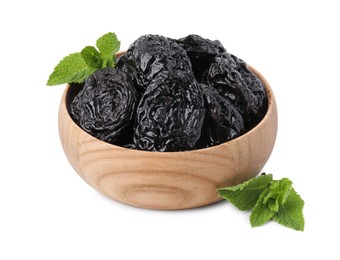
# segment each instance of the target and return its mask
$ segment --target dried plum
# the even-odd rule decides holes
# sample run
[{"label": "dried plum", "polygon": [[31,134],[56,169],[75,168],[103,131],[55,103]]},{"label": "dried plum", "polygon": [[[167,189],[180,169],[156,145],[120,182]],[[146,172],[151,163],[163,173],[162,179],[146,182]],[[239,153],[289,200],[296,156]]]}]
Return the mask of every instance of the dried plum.
[{"label": "dried plum", "polygon": [[203,38],[198,35],[189,35],[176,41],[181,47],[185,49],[191,61],[193,71],[198,82],[204,82],[211,63],[213,58],[217,55],[226,52],[226,51],[222,44],[218,40],[212,41],[208,39]]},{"label": "dried plum", "polygon": [[227,53],[216,55],[209,69],[207,80],[209,85],[213,86],[223,96],[229,100],[233,105],[239,109],[244,119],[246,128],[250,128],[252,127],[261,120],[266,112],[268,106],[266,92],[264,87],[260,80],[248,69],[245,62],[231,54]]},{"label": "dried plum", "polygon": [[191,73],[192,71],[190,59],[184,49],[178,45],[175,41],[165,37],[157,35],[144,35],[139,38],[129,47],[124,56],[121,58],[117,64],[117,68],[123,70],[132,74],[137,88],[140,93],[144,92],[149,83],[162,71],[171,71],[182,70]]},{"label": "dried plum", "polygon": [[128,130],[131,126],[137,101],[137,93],[132,83],[126,73],[112,68],[97,70],[94,74],[87,78],[83,88],[73,100],[71,104],[71,116],[86,132],[101,140],[111,143],[118,143],[125,139],[122,135],[122,131]]},{"label": "dried plum", "polygon": [[127,148],[151,151],[184,151],[214,146],[238,137],[256,125],[263,117],[267,110],[268,102],[265,88],[259,79],[249,70],[244,61],[227,52],[219,41],[212,41],[196,35],[189,35],[183,38],[176,40],[157,35],[144,35],[136,40],[117,60],[116,68],[98,70],[86,80],[83,88],[71,103],[70,111],[73,118],[84,130],[101,140]]},{"label": "dried plum", "polygon": [[137,149],[152,151],[181,151],[194,149],[197,142],[201,135],[201,129],[204,119],[205,114],[202,93],[197,82],[192,74],[182,71],[168,72],[170,71],[164,71],[158,74],[156,78],[152,80],[141,99],[137,109],[136,118],[134,140]]},{"label": "dried plum", "polygon": [[230,101],[219,94],[217,90],[210,86],[202,84],[200,84],[203,91],[204,100],[204,104],[206,109],[205,121],[202,130],[203,134],[199,146],[208,147],[216,145],[227,141],[237,137],[244,133],[245,130],[243,118],[241,114],[238,110]]}]

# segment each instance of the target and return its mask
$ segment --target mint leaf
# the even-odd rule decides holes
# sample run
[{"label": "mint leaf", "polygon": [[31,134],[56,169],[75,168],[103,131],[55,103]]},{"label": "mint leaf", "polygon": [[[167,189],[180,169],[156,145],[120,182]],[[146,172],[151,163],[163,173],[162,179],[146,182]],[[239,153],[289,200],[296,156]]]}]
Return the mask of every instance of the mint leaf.
[{"label": "mint leaf", "polygon": [[81,51],[81,55],[84,60],[89,67],[95,68],[99,68],[102,66],[102,62],[100,54],[95,47],[91,46],[87,46]]},{"label": "mint leaf", "polygon": [[271,174],[256,177],[236,186],[221,188],[217,189],[218,194],[225,199],[228,200],[237,207],[242,210],[252,210],[250,217],[250,222],[252,227],[257,227],[262,225],[271,220],[273,220],[284,226],[302,231],[304,230],[304,221],[303,210],[304,202],[292,187],[292,181],[287,178],[283,178],[279,180],[273,180]]},{"label": "mint leaf", "polygon": [[230,202],[234,205],[241,210],[248,210],[252,209],[255,205],[261,193],[266,189],[267,189],[272,180],[272,174],[262,175],[251,179],[241,184],[234,186],[217,189],[218,194],[222,197]]},{"label": "mint leaf", "polygon": [[107,67],[114,67],[115,65],[115,53],[119,51],[120,46],[120,42],[117,38],[116,34],[112,32],[111,32],[104,35],[97,40],[96,45],[100,53],[102,61],[102,68]]},{"label": "mint leaf", "polygon": [[285,203],[274,217],[275,221],[282,225],[299,231],[303,231],[304,229],[304,219],[303,212],[304,202],[294,189],[292,188],[287,198]]},{"label": "mint leaf", "polygon": [[267,196],[269,192],[269,188],[266,188],[260,195],[253,209],[252,210],[250,217],[250,222],[252,227],[257,227],[262,225],[266,223],[272,219],[275,216],[276,212],[271,210],[267,206],[264,202],[265,197]]},{"label": "mint leaf", "polygon": [[80,53],[74,53],[69,55],[62,59],[59,63],[54,69],[48,80],[47,85],[51,86],[60,84],[71,83],[81,83],[89,76],[93,73],[95,69],[88,67],[86,63],[82,57]]},{"label": "mint leaf", "polygon": [[120,42],[115,34],[111,32],[104,35],[97,40],[96,45],[98,47],[99,51],[94,47],[90,46],[85,47],[79,54],[78,52],[67,56],[61,60],[49,77],[49,78],[46,84],[50,86],[68,83],[80,83],[84,82],[86,78],[93,74],[94,71],[101,68],[114,67],[115,65],[115,53],[119,51],[120,46]]},{"label": "mint leaf", "polygon": [[284,178],[280,180],[275,180],[270,184],[268,193],[267,194],[264,198],[263,203],[267,205],[268,205],[269,209],[273,211],[278,212],[280,206],[284,205],[289,194],[292,188],[292,183],[288,178]]},{"label": "mint leaf", "polygon": [[118,52],[120,47],[120,42],[117,37],[115,33],[111,32],[106,34],[101,37],[96,41],[96,45],[99,50],[101,54],[106,55],[110,55],[110,54]]}]

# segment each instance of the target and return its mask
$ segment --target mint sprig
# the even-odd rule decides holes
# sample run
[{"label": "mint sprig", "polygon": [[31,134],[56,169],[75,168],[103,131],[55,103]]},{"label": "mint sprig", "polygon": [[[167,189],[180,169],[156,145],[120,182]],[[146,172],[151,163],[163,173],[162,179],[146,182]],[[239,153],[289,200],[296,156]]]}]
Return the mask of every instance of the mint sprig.
[{"label": "mint sprig", "polygon": [[251,210],[255,205],[261,193],[268,187],[272,180],[272,174],[262,175],[256,178],[251,179],[243,183],[236,186],[229,187],[223,188],[217,190],[220,196],[229,201],[234,205],[241,210]]},{"label": "mint sprig", "polygon": [[114,67],[115,65],[115,53],[119,52],[120,46],[120,41],[118,41],[117,36],[113,33],[107,33],[101,37],[96,41],[96,45],[99,50],[103,68],[108,67]]},{"label": "mint sprig", "polygon": [[262,175],[251,179],[241,184],[235,186],[222,188],[217,189],[218,194],[223,198],[227,200],[241,210],[251,210],[250,221],[252,227],[257,227],[262,225],[271,220],[273,220],[282,225],[296,230],[303,231],[304,229],[304,223],[303,210],[304,202],[292,187],[292,182],[287,178],[283,178],[280,180],[273,180],[272,174]]},{"label": "mint sprig", "polygon": [[96,41],[96,45],[97,49],[92,46],[87,46],[83,48],[81,52],[77,52],[69,55],[62,59],[54,69],[55,70],[51,73],[47,82],[47,85],[50,86],[68,83],[81,83],[94,72],[101,68],[114,67],[116,62],[115,59],[115,55],[119,50],[120,46],[120,42],[117,38],[116,34],[111,32],[106,34],[101,37]]}]

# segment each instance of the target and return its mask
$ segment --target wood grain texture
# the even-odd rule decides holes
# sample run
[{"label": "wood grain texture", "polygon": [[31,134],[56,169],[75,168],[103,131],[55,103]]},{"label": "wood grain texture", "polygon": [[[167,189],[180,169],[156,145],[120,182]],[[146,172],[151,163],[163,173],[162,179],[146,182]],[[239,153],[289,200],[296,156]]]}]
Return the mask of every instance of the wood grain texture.
[{"label": "wood grain texture", "polygon": [[226,186],[238,184],[258,174],[268,159],[274,146],[277,130],[277,110],[274,96],[268,83],[262,75],[253,68],[249,66],[265,85],[269,98],[269,107],[266,116],[255,128],[238,138],[214,147],[192,151],[182,152],[151,152],[128,149],[102,142],[88,134],[76,125],[69,115],[66,104],[66,99],[70,89],[69,84],[65,90],[61,100],[59,112],[59,129],[60,139],[65,153],[70,163],[80,177],[96,190],[115,200],[139,207],[153,209],[181,209],[197,207],[213,203],[220,200],[216,192],[216,188]]}]

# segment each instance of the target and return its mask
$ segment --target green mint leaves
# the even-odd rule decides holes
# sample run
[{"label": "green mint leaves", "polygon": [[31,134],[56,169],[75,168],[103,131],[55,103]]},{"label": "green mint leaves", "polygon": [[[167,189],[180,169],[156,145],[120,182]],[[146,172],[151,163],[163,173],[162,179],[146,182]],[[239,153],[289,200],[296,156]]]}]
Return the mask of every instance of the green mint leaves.
[{"label": "green mint leaves", "polygon": [[84,48],[81,52],[74,53],[67,56],[61,60],[52,73],[49,77],[47,84],[50,86],[68,83],[81,83],[95,71],[100,68],[113,67],[115,66],[115,55],[119,50],[120,46],[120,42],[117,37],[114,33],[111,32],[104,35],[97,40],[96,45],[97,49],[92,46],[88,46]]},{"label": "green mint leaves", "polygon": [[55,68],[53,72],[50,76],[48,80],[47,85],[51,86],[61,84],[75,82],[73,83],[78,83],[83,82],[85,78],[93,73],[95,69],[88,66],[85,61],[82,57],[80,53],[75,53],[69,55],[62,59],[59,63]]},{"label": "green mint leaves", "polygon": [[114,58],[116,53],[119,51],[120,47],[120,43],[117,38],[117,36],[113,33],[108,33],[101,37],[97,40],[96,45],[99,51],[100,51],[100,55],[102,63],[102,68],[107,67],[114,67],[115,65],[115,60]]},{"label": "green mint leaves", "polygon": [[304,202],[292,187],[292,183],[287,177],[280,180],[274,180],[271,174],[256,177],[236,186],[217,189],[218,194],[223,198],[227,200],[241,210],[251,210],[250,221],[252,227],[257,227],[262,225],[271,220],[273,220],[284,226],[297,230],[302,231],[304,230],[304,223],[303,210]]},{"label": "green mint leaves", "polygon": [[220,196],[229,201],[234,205],[241,210],[251,210],[255,205],[260,195],[269,185],[272,180],[272,175],[262,175],[256,178],[251,179],[239,185],[230,187],[222,188],[217,190]]}]

